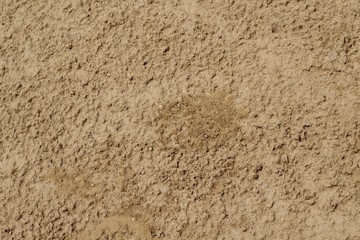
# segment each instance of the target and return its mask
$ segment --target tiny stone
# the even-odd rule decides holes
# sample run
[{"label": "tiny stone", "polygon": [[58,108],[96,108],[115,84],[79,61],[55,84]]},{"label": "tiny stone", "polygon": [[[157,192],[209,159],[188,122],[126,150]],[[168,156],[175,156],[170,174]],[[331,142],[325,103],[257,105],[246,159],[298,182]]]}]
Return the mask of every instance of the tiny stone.
[{"label": "tiny stone", "polygon": [[278,164],[281,162],[281,156],[279,156],[275,158],[275,163]]},{"label": "tiny stone", "polygon": [[309,206],[310,205],[314,205],[316,203],[315,199],[312,199],[308,201]]},{"label": "tiny stone", "polygon": [[268,208],[272,208],[274,205],[274,201],[270,201],[267,205]]},{"label": "tiny stone", "polygon": [[257,165],[254,170],[255,174],[256,173],[262,170],[263,166],[262,168],[262,165]]}]

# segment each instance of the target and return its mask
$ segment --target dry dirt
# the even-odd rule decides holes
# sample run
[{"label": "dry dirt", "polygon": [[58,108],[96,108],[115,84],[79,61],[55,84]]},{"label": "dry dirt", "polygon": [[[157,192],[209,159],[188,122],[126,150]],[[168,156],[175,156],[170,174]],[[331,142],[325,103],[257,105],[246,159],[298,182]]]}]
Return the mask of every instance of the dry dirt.
[{"label": "dry dirt", "polygon": [[0,13],[0,239],[87,239],[360,239],[360,2],[356,0],[247,0],[141,0],[137,1],[95,0],[1,0]]}]

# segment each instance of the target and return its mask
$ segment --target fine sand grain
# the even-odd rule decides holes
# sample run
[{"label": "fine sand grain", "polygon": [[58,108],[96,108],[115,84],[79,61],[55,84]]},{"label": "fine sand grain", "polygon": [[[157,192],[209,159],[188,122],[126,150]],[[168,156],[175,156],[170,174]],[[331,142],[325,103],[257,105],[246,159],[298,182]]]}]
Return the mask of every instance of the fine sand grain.
[{"label": "fine sand grain", "polygon": [[0,240],[39,239],[89,240],[112,239],[230,239],[360,239],[360,1],[355,0],[139,0],[0,0]]}]

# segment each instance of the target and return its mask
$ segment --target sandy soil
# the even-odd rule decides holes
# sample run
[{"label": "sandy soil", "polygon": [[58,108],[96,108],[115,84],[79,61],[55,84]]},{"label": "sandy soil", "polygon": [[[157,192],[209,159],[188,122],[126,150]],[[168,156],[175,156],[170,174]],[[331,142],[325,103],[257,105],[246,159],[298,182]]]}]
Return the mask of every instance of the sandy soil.
[{"label": "sandy soil", "polygon": [[227,239],[360,239],[360,1],[280,0],[239,1],[231,0],[121,0],[52,0],[48,1],[0,0],[0,239]]}]

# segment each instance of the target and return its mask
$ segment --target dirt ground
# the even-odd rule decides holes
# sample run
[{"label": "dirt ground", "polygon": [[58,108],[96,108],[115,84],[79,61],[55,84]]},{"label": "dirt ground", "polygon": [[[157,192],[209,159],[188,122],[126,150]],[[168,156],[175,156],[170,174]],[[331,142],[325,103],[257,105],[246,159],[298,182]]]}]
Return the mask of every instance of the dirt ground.
[{"label": "dirt ground", "polygon": [[356,0],[238,0],[121,0],[31,0],[1,0],[0,11],[0,239],[63,239],[67,240],[128,239],[360,239],[360,2]]}]

